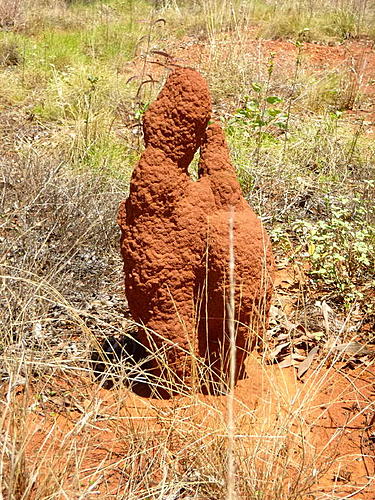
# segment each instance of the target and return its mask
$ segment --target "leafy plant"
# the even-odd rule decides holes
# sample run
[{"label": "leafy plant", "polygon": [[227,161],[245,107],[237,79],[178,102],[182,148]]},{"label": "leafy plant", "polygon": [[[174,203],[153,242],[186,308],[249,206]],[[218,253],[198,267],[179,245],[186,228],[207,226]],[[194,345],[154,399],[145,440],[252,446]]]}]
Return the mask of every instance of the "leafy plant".
[{"label": "leafy plant", "polygon": [[146,112],[149,106],[149,103],[139,102],[134,112],[134,117],[137,122],[141,123],[142,120],[145,112]]},{"label": "leafy plant", "polygon": [[254,82],[250,85],[256,96],[245,96],[245,101],[242,107],[236,110],[232,118],[227,121],[227,132],[231,135],[236,135],[236,128],[242,129],[242,136],[248,140],[254,137],[256,142],[254,163],[256,168],[259,166],[261,148],[264,143],[274,142],[276,137],[286,132],[288,121],[288,115],[277,105],[283,104],[283,99],[276,95],[269,95],[268,93],[271,76],[273,68],[273,59],[272,55],[269,64],[268,79],[264,87],[258,83]]},{"label": "leafy plant", "polygon": [[359,286],[370,277],[375,265],[375,228],[371,223],[371,216],[375,215],[374,209],[370,213],[362,198],[358,196],[351,198],[341,197],[337,198],[327,197],[326,204],[328,216],[323,219],[312,222],[305,220],[297,220],[294,224],[294,230],[303,242],[303,247],[311,265],[310,274],[315,278],[323,282],[337,298],[343,299],[347,305],[363,297]]},{"label": "leafy plant", "polygon": [[280,130],[285,130],[286,119],[286,115],[277,105],[284,101],[281,97],[274,95],[265,96],[264,98],[261,97],[262,87],[258,83],[253,83],[252,88],[258,95],[255,97],[246,96],[244,105],[237,110],[233,118],[234,123],[248,126],[251,129],[257,131],[262,130],[262,134],[267,134],[270,127],[273,126]]}]

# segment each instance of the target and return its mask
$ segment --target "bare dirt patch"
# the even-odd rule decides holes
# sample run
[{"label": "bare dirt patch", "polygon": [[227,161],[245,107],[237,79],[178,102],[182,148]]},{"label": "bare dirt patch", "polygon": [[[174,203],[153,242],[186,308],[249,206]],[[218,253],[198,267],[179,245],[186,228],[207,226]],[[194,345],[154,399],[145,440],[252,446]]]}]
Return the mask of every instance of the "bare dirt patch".
[{"label": "bare dirt patch", "polygon": [[[115,498],[126,491],[130,481],[139,483],[139,494],[141,498],[145,488],[144,475],[148,474],[147,487],[159,489],[164,474],[160,467],[160,454],[167,458],[168,479],[170,483],[189,485],[188,474],[193,477],[194,468],[191,455],[194,451],[194,440],[199,441],[199,448],[209,447],[215,441],[225,440],[226,397],[197,395],[177,398],[173,400],[161,400],[139,397],[130,390],[118,387],[111,391],[102,389],[86,376],[70,377],[60,376],[56,373],[47,385],[40,382],[16,387],[9,392],[15,406],[19,403],[26,408],[25,432],[28,436],[26,450],[26,469],[32,469],[34,462],[40,462],[40,481],[52,482],[51,464],[56,478],[65,475],[64,491],[72,498],[93,485],[90,493],[107,498]],[[251,357],[247,364],[248,378],[239,383],[235,395],[238,475],[247,473],[249,456],[256,460],[258,469],[272,459],[273,474],[281,474],[285,489],[299,479],[299,474],[306,481],[296,498],[317,499],[354,497],[368,500],[372,499],[372,479],[375,473],[374,444],[375,423],[373,418],[374,370],[361,367],[351,371],[343,371],[338,367],[331,369],[321,365],[313,370],[305,383],[298,381],[293,368],[281,369],[276,365],[264,366],[257,357]],[[173,498],[188,498],[182,492]],[[194,492],[194,480],[190,479],[190,489]],[[276,481],[272,475],[268,481]],[[277,447],[279,441],[284,445]]]}]

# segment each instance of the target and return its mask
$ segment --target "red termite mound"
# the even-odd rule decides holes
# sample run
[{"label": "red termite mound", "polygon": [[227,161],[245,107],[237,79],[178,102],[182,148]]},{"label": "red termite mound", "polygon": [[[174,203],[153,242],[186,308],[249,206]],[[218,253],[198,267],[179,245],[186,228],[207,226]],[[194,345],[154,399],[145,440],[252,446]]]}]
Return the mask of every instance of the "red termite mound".
[{"label": "red termite mound", "polygon": [[[210,95],[205,81],[199,73],[193,70],[180,68],[173,71],[157,99],[145,113],[143,125],[146,148],[132,176],[129,198],[120,206],[119,223],[122,231],[121,248],[124,264],[126,294],[131,314],[136,322],[145,326],[140,329],[140,340],[153,352],[163,352],[169,368],[181,379],[191,375],[194,358],[198,366],[204,364],[220,375],[227,374],[228,337],[227,308],[229,289],[228,273],[229,263],[229,220],[232,212],[234,221],[235,289],[235,320],[237,349],[237,376],[243,371],[244,349],[252,348],[267,324],[271,293],[272,255],[269,240],[259,220],[242,195],[229,155],[222,129],[217,123],[208,124],[211,112]],[[200,147],[199,179],[195,183],[188,174],[188,167],[195,153]]]}]

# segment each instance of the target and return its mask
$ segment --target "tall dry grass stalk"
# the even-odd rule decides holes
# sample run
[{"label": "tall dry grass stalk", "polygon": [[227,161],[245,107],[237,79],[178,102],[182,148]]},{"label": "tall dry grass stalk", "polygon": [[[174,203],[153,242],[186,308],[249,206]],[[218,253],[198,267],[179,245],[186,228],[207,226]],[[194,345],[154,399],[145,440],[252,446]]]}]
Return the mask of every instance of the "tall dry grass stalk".
[{"label": "tall dry grass stalk", "polygon": [[236,343],[235,320],[235,264],[234,241],[234,222],[235,212],[233,206],[229,213],[228,236],[229,234],[229,293],[228,316],[228,325],[230,341],[229,364],[230,370],[229,385],[229,389],[227,397],[227,415],[228,437],[228,452],[227,500],[235,500],[236,496],[236,484],[235,455],[234,451],[235,447],[235,429],[234,406],[234,398],[236,367]]}]

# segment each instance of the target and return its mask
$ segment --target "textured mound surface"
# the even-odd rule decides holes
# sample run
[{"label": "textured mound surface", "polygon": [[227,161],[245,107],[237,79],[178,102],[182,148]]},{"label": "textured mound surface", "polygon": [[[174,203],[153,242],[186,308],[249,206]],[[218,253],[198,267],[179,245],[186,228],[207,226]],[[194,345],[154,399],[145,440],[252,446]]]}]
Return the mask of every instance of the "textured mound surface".
[{"label": "textured mound surface", "polygon": [[[126,293],[131,313],[135,321],[144,325],[140,332],[141,341],[152,350],[166,351],[168,365],[179,378],[191,376],[193,353],[220,374],[227,373],[228,333],[226,307],[228,297],[229,217],[232,210],[234,214],[235,289],[236,303],[235,313],[238,351],[237,374],[241,374],[243,363],[243,348],[252,348],[267,323],[271,292],[272,257],[269,240],[256,216],[243,197],[228,152],[223,133],[218,124],[209,124],[212,103],[206,83],[199,73],[190,69],[177,69],[172,72],[159,96],[146,113],[144,119],[144,132],[146,148],[132,176],[129,198],[120,206],[119,223],[122,231],[121,248],[124,264]],[[195,182],[189,177],[188,168],[195,153],[200,147],[199,179]]]}]

